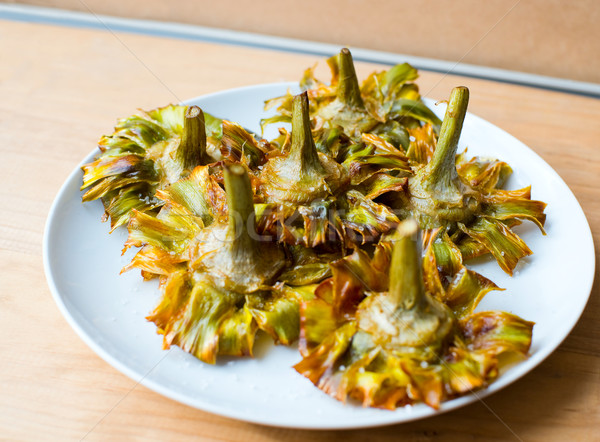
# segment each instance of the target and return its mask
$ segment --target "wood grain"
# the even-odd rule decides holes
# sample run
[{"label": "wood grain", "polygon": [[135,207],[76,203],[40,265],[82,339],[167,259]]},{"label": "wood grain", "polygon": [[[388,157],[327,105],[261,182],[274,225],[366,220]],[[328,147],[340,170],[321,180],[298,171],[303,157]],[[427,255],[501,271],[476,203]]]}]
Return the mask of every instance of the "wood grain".
[{"label": "wood grain", "polygon": [[[598,440],[600,400],[600,302],[597,283],[580,322],[559,349],[529,375],[482,402],[424,421],[370,430],[330,432],[276,429],[230,420],[181,405],[139,386],[100,359],[75,335],[54,304],[43,274],[41,242],[45,219],[53,199],[68,174],[95,145],[98,136],[110,130],[117,117],[128,115],[137,108],[150,108],[194,96],[233,87],[284,80],[296,80],[303,69],[318,60],[308,56],[135,35],[0,21],[0,207],[0,419],[0,440],[107,440],[284,440],[292,441],[435,440],[509,440],[518,438],[529,441]],[[471,111],[520,138],[553,166],[573,190],[589,219],[597,249],[600,231],[600,100],[537,89],[423,72],[419,84],[424,95],[437,99],[445,98],[453,85],[466,84],[471,90]],[[362,77],[377,66],[360,64],[357,71]]]},{"label": "wood grain", "polygon": [[597,24],[600,19],[600,8],[597,0],[499,0],[491,1],[469,0],[455,0],[450,3],[443,0],[354,0],[350,2],[342,0],[304,0],[300,3],[283,3],[279,0],[242,1],[238,0],[179,0],[175,2],[151,0],[7,0],[11,2],[51,7],[123,17],[167,21],[266,34],[412,55],[500,68],[591,82],[600,83],[600,28]]}]

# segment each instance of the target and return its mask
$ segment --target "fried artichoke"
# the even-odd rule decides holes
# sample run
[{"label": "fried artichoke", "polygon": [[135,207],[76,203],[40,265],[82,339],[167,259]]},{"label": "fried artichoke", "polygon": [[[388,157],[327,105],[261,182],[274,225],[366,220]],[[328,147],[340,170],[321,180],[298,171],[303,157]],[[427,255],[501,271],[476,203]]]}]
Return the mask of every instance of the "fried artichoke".
[{"label": "fried artichoke", "polygon": [[[317,290],[315,299],[303,302],[301,306],[301,351],[304,357],[294,368],[319,388],[338,400],[356,399],[366,406],[391,409],[421,401],[436,409],[442,401],[484,387],[494,380],[509,357],[524,358],[529,350],[533,324],[509,313],[499,312],[470,313],[459,317],[427,287],[432,285],[430,273],[423,273],[421,255],[416,237],[417,225],[414,221],[405,221],[396,231],[391,244],[381,245],[371,261],[363,252],[335,263],[333,278],[322,283]],[[478,297],[479,290],[471,290],[471,296]]]},{"label": "fried artichoke", "polygon": [[224,166],[224,179],[228,211],[227,219],[217,218],[207,227],[192,226],[193,238],[185,237],[188,260],[185,266],[176,269],[163,278],[161,285],[162,300],[148,319],[156,324],[159,332],[164,335],[164,346],[177,345],[205,362],[214,363],[218,355],[251,355],[256,332],[260,329],[271,335],[276,342],[288,345],[297,339],[299,331],[298,301],[302,298],[302,292],[277,283],[277,277],[288,263],[287,257],[282,247],[272,240],[258,235],[254,227],[255,217],[252,188],[246,169],[240,164]]},{"label": "fried artichoke", "polygon": [[[327,60],[332,76],[330,86],[314,78],[314,69],[307,69],[300,83],[301,89],[308,92],[311,103],[311,117],[315,122],[315,128],[340,128],[348,135],[358,141],[363,133],[379,134],[394,145],[407,147],[409,143],[408,127],[418,127],[423,122],[428,122],[439,128],[440,121],[434,113],[422,103],[416,84],[412,83],[418,76],[417,70],[406,63],[395,66],[388,71],[371,74],[360,86],[358,81],[350,51],[344,47],[340,53]],[[290,121],[292,97],[289,93],[284,96],[271,99],[266,102],[266,109],[277,107],[277,116],[262,121],[262,126],[273,123]]]},{"label": "fried artichoke", "polygon": [[204,113],[196,106],[184,106],[170,105],[147,112],[144,112],[119,120],[112,135],[102,137],[99,142],[100,155],[92,162],[82,167],[84,173],[82,190],[87,190],[83,196],[83,202],[101,199],[105,209],[105,217],[110,217],[112,229],[124,224],[129,220],[130,213],[133,209],[143,212],[153,211],[162,205],[155,195],[156,189],[161,189],[189,174],[195,166],[211,163],[218,159],[218,145],[222,135],[221,120]]},{"label": "fried artichoke", "polygon": [[[452,90],[438,140],[429,161],[423,165],[414,165],[414,174],[408,178],[407,194],[394,203],[394,207],[401,218],[415,217],[421,228],[426,229],[444,227],[466,260],[490,252],[503,270],[511,275],[519,259],[533,253],[527,246],[510,228],[524,220],[532,221],[545,233],[543,227],[546,217],[544,213],[546,203],[531,200],[530,187],[512,191],[498,189],[512,171],[509,166],[500,161],[475,158],[469,161],[456,154],[470,93],[466,87],[457,87]],[[423,158],[423,146],[421,142],[421,154],[415,155]]]},{"label": "fried artichoke", "polygon": [[526,357],[531,343],[533,324],[507,312],[473,312],[483,296],[500,287],[465,266],[467,260],[490,252],[505,272],[512,274],[519,260],[533,252],[511,229],[523,221],[533,221],[544,234],[545,203],[531,200],[531,188],[502,190],[512,171],[508,163],[456,153],[470,93],[464,86],[453,89],[443,122],[422,102],[416,83],[417,70],[405,63],[373,74],[359,84],[350,52],[346,49],[327,60],[333,76],[329,85],[315,79],[313,68],[305,71],[299,95],[288,94],[267,101],[265,108],[277,107],[276,116],[261,121],[261,126],[282,122],[291,123],[291,133],[280,127],[278,137],[267,142],[234,122],[215,118],[195,106],[169,106],[119,120],[112,135],[100,138],[100,156],[83,167],[83,202],[100,199],[113,229],[126,223],[129,235],[124,248],[140,248],[124,270],[140,269],[145,279],[158,278],[161,300],[147,319],[155,324],[166,348],[175,345],[205,362],[215,363],[219,355],[251,356],[256,335],[260,329],[285,346],[298,341],[302,359],[294,368],[319,388],[340,401],[356,400],[366,406],[390,409],[420,401],[436,409],[441,402],[487,386],[510,361]]}]

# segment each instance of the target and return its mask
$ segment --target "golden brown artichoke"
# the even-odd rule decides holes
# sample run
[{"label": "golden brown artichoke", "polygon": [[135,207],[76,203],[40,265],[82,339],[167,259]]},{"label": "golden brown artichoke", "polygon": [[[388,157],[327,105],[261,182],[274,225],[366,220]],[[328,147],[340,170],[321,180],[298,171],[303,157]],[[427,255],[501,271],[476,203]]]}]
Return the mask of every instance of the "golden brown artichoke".
[{"label": "golden brown artichoke", "polygon": [[[381,244],[371,259],[363,251],[334,263],[334,276],[320,285],[313,300],[303,301],[301,308],[301,350],[304,358],[294,367],[318,387],[338,400],[356,399],[366,406],[394,409],[398,406],[422,401],[437,409],[442,401],[485,386],[495,379],[507,356],[524,357],[529,349],[533,324],[508,313],[498,312],[470,313],[484,289],[471,285],[467,310],[457,317],[429,287],[436,284],[436,275],[423,273],[421,256],[416,238],[417,226],[413,220],[401,225],[389,244]],[[447,300],[452,297],[440,286],[442,296]]]}]

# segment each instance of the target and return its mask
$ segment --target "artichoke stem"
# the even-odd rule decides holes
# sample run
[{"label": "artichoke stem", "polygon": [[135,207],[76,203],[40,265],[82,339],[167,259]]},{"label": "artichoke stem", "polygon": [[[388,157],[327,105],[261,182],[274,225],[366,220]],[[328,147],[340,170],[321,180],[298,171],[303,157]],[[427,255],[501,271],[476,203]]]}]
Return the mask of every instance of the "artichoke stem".
[{"label": "artichoke stem", "polygon": [[425,289],[423,279],[422,261],[418,235],[418,224],[412,219],[406,221],[399,225],[393,243],[388,300],[395,308],[395,310],[410,310],[419,306],[425,299]]},{"label": "artichoke stem", "polygon": [[467,87],[461,86],[453,89],[450,96],[447,108],[442,124],[438,141],[437,146],[432,159],[427,166],[428,183],[431,188],[447,188],[452,186],[458,178],[455,163],[455,159],[462,128],[468,105],[469,97],[469,91]]},{"label": "artichoke stem", "polygon": [[361,96],[360,89],[351,53],[347,48],[343,48],[338,56],[339,72],[339,80],[337,88],[337,97],[341,102],[350,107],[364,109],[364,103]]},{"label": "artichoke stem", "polygon": [[256,235],[256,231],[252,231],[253,237],[248,229],[254,229],[255,215],[252,189],[249,177],[244,167],[238,164],[224,165],[224,182],[227,198],[229,216],[226,236],[226,240],[233,242],[233,249],[247,250],[248,247],[253,247]]},{"label": "artichoke stem", "polygon": [[325,172],[319,159],[315,144],[312,135],[309,114],[308,92],[304,92],[294,97],[293,101],[292,120],[292,138],[290,152],[287,161],[290,165],[299,165],[300,174],[309,175],[313,172]]},{"label": "artichoke stem", "polygon": [[184,169],[192,169],[197,166],[210,162],[206,151],[207,147],[207,143],[204,114],[198,106],[187,107],[184,119],[183,131],[180,144],[177,150],[176,156],[178,160],[182,165]]}]

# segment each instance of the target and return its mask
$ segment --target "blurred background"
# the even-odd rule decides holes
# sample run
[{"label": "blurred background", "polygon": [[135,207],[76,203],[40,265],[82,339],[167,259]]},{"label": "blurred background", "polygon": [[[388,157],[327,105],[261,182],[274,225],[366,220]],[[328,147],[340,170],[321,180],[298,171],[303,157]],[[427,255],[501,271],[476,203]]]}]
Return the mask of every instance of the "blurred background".
[{"label": "blurred background", "polygon": [[474,0],[304,0],[300,1],[280,0],[223,0],[219,1],[191,0],[166,1],[162,0],[12,0],[4,3],[33,5],[121,17],[165,21],[264,34],[417,56],[600,84],[600,0],[492,0],[488,1]]}]

